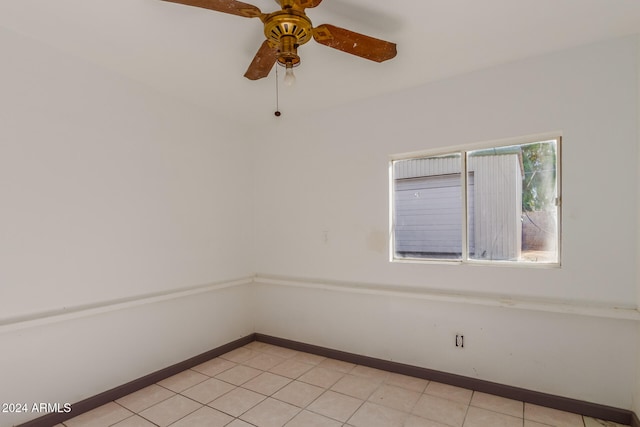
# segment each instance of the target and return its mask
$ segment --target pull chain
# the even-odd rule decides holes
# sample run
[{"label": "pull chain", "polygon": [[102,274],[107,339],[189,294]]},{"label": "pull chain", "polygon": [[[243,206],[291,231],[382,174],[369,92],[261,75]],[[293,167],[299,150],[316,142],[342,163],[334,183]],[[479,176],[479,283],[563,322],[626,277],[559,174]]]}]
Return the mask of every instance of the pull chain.
[{"label": "pull chain", "polygon": [[280,117],[281,116],[281,112],[279,110],[279,98],[278,71],[278,65],[276,64],[275,68],[276,70],[276,74],[275,72],[276,78],[276,104],[276,109],[275,113],[274,113],[276,117]]}]

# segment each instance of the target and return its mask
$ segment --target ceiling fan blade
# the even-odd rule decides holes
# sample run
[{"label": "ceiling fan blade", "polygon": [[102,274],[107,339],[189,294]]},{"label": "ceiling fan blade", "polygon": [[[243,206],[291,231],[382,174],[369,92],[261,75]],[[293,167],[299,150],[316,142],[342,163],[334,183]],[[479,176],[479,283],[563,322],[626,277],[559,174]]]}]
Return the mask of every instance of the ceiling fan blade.
[{"label": "ceiling fan blade", "polygon": [[249,18],[260,17],[263,15],[259,8],[253,5],[233,0],[163,0],[170,2],[203,8]]},{"label": "ceiling fan blade", "polygon": [[313,37],[318,43],[367,59],[378,62],[382,62],[394,58],[397,53],[396,44],[364,35],[328,24],[323,24],[313,29]]},{"label": "ceiling fan blade", "polygon": [[271,46],[269,42],[266,39],[262,44],[252,61],[244,76],[251,80],[257,80],[268,76],[277,59],[278,49]]}]

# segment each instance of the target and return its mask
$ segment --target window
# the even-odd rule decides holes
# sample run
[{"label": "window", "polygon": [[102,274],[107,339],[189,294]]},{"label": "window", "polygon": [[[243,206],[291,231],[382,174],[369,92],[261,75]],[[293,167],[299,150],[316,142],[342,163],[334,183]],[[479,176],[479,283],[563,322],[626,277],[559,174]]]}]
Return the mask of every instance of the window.
[{"label": "window", "polygon": [[560,245],[560,172],[559,168],[560,137],[510,145],[491,146],[440,153],[397,158],[391,161],[391,194],[392,260],[432,260],[478,263],[534,264],[559,265]]}]

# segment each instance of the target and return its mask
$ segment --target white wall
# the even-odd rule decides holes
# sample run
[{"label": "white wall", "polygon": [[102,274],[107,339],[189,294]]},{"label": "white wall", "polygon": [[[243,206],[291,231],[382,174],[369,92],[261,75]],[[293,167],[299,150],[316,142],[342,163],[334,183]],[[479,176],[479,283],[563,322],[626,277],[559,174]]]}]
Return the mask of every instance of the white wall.
[{"label": "white wall", "polygon": [[[27,403],[29,408],[35,403],[74,403],[223,345],[253,332],[251,312],[247,308],[251,290],[249,285],[237,285],[224,288],[216,288],[194,294],[149,301],[137,301],[130,306],[105,308],[60,319],[46,318],[34,325],[13,324],[0,326],[0,338],[2,345],[0,364],[6,368],[1,377],[0,398],[1,402]],[[0,413],[0,426],[7,427],[45,414],[28,412],[18,414]]]},{"label": "white wall", "polygon": [[245,259],[235,256],[246,248],[251,235],[245,224],[250,221],[250,200],[243,191],[249,187],[248,145],[237,135],[226,129],[204,112],[157,95],[132,82],[123,81],[103,71],[5,32],[0,40],[7,59],[1,83],[4,101],[0,106],[3,124],[0,130],[0,175],[3,208],[2,213],[1,280],[5,285],[0,292],[11,292],[12,299],[0,298],[0,310],[4,317],[174,288],[196,285],[245,275],[250,269]]},{"label": "white wall", "polygon": [[[301,118],[286,114],[255,136],[254,145],[209,114],[12,33],[0,30],[0,49],[5,55],[0,88],[4,101],[0,103],[0,341],[0,365],[12,367],[1,376],[0,401],[77,401],[254,331],[631,409],[638,361],[638,322],[632,313],[637,304],[638,216],[638,94],[637,39],[624,39],[510,64]],[[387,163],[389,154],[552,131],[561,130],[564,137],[564,244],[562,269],[525,269],[388,263]],[[465,333],[466,350],[455,352],[452,335]],[[0,427],[34,417],[2,415]],[[254,287],[244,286],[254,270],[262,276]],[[302,135],[291,140],[281,139],[284,130]]]},{"label": "white wall", "polygon": [[[634,371],[638,350],[633,340],[637,331],[635,323],[627,320],[602,318],[452,302],[433,301],[419,296],[365,289],[328,289],[320,286],[265,284],[256,284],[257,316],[257,332],[369,356],[558,395],[630,409],[633,380],[629,374]],[[464,334],[464,350],[454,347],[455,334]]]},{"label": "white wall", "polygon": [[[0,49],[4,57],[0,82],[0,264],[0,365],[6,368],[0,377],[0,402],[74,402],[254,332],[252,320],[246,309],[248,299],[242,279],[236,286],[201,288],[193,296],[179,293],[199,286],[251,277],[251,261],[247,250],[251,240],[251,171],[247,161],[250,147],[242,136],[220,126],[212,115],[164,96],[39,43],[0,29]],[[1,414],[0,426],[18,421]],[[149,298],[164,292],[163,298]]]},{"label": "white wall", "polygon": [[[634,37],[569,50],[485,70],[294,120],[288,113],[273,125],[271,141],[256,143],[257,219],[256,272],[262,276],[301,279],[298,292],[275,280],[261,287],[261,316],[255,321],[260,332],[383,357],[624,408],[631,408],[638,351],[636,297],[637,292],[638,110],[637,74],[638,40]],[[392,154],[543,133],[561,131],[563,138],[563,248],[561,269],[533,269],[388,263],[388,157]],[[412,297],[387,300],[377,295],[377,284],[388,290],[410,288],[433,296],[443,292],[459,296],[460,305],[421,302]],[[489,307],[491,300],[538,301],[531,312]],[[463,355],[453,353],[454,331],[461,331],[473,346]],[[342,286],[371,297],[351,298],[333,288]],[[471,295],[483,301],[481,307],[469,305],[464,298]],[[332,289],[315,288],[308,283],[331,283]],[[608,313],[596,319],[592,305]],[[616,312],[621,307],[631,320],[620,319]],[[565,314],[578,305],[582,315]],[[284,130],[300,137],[283,139]],[[512,349],[522,346],[527,351],[512,353]],[[334,325],[336,312],[342,327]],[[607,377],[612,387],[601,386]],[[396,348],[387,343],[406,343]]]}]

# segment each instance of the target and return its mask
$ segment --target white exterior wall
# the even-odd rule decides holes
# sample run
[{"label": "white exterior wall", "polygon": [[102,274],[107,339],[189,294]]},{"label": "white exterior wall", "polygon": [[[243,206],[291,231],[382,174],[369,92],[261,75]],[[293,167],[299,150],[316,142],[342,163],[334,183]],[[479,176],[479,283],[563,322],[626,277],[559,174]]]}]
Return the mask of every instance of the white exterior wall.
[{"label": "white exterior wall", "polygon": [[[258,181],[256,187],[256,273],[278,280],[267,283],[261,292],[256,331],[340,349],[387,358],[623,408],[631,409],[638,359],[637,264],[638,209],[613,209],[620,206],[635,207],[638,199],[637,92],[637,37],[596,44],[488,69],[304,117],[285,114],[261,135],[275,135],[255,145]],[[432,150],[530,135],[557,133],[563,136],[563,251],[561,268],[526,268],[406,263],[388,262],[389,214],[387,161],[392,154]],[[460,331],[475,348],[456,353],[453,337]],[[426,304],[406,289],[426,294],[437,302]],[[380,288],[401,295],[393,298],[377,296]],[[285,131],[306,136],[292,139],[278,138]],[[331,286],[309,289],[308,281]],[[470,296],[488,303],[480,309]],[[505,310],[509,303],[524,310]],[[615,318],[622,312],[629,320]],[[526,351],[513,350],[523,345]]]},{"label": "white exterior wall", "polygon": [[394,230],[395,236],[394,247],[397,252],[462,253],[462,201],[460,195],[467,198],[469,252],[474,259],[493,260],[518,260],[521,254],[522,240],[522,171],[518,154],[471,156],[468,161],[467,193],[461,192],[460,170],[462,161],[460,157],[439,157],[408,159],[393,163],[394,173],[395,221]]},{"label": "white exterior wall", "polygon": [[461,160],[458,155],[457,157],[442,157],[413,159],[409,159],[394,163],[394,178],[399,179],[420,177],[437,175],[454,174],[460,174],[461,170]]},{"label": "white exterior wall", "polygon": [[522,240],[522,174],[518,154],[493,156],[475,156],[470,159],[470,168],[474,173],[474,216],[475,250],[474,259],[494,260],[518,260],[521,254]]}]

